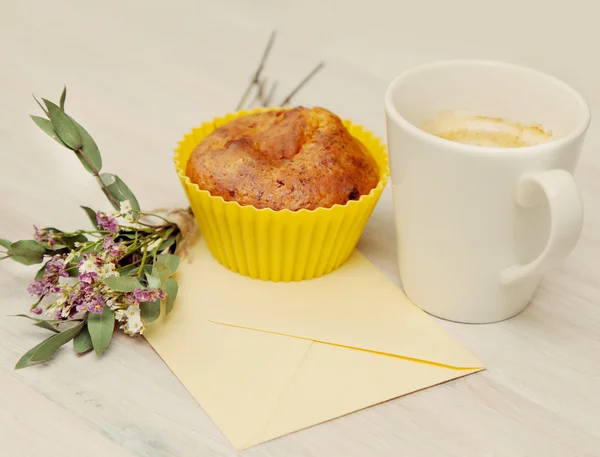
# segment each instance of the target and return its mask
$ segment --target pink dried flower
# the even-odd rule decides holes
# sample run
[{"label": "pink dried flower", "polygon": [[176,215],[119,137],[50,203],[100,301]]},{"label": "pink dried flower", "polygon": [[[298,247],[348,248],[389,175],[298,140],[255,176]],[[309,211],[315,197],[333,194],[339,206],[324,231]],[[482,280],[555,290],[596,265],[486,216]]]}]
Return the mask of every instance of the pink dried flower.
[{"label": "pink dried flower", "polygon": [[99,277],[97,273],[93,272],[84,272],[79,275],[79,281],[81,282],[82,286],[84,289],[90,285],[94,284],[98,279]]},{"label": "pink dried flower", "polygon": [[96,215],[96,219],[98,226],[102,229],[114,234],[118,232],[118,224],[117,220],[113,217],[97,210]]},{"label": "pink dried flower", "polygon": [[28,285],[27,289],[30,294],[40,297],[52,293],[57,293],[60,291],[59,280],[60,277],[68,277],[68,272],[66,271],[66,267],[63,256],[59,255],[55,255],[46,265],[42,279],[34,281]]},{"label": "pink dried flower", "polygon": [[52,248],[56,243],[54,230],[47,231],[38,229],[38,227],[34,225],[34,240],[41,243],[47,243]]},{"label": "pink dried flower", "polygon": [[114,245],[115,243],[113,237],[107,235],[103,240],[102,247],[102,249],[107,250],[111,249]]},{"label": "pink dried flower", "polygon": [[35,280],[27,286],[27,290],[30,295],[40,297],[49,293],[49,286],[48,282],[43,279],[39,280]]},{"label": "pink dried flower", "polygon": [[46,264],[44,276],[57,277],[55,278],[62,277],[69,277],[64,261],[64,257],[61,255],[56,255]]},{"label": "pink dried flower", "polygon": [[104,251],[106,259],[110,258],[115,259],[120,257],[124,254],[126,250],[125,246],[121,243],[116,243],[111,236],[106,236],[103,241],[102,248]]},{"label": "pink dried flower", "polygon": [[70,300],[73,298],[71,302],[76,308],[78,312],[88,311],[95,314],[99,314],[102,313],[104,306],[104,296],[94,289],[89,288],[80,290],[76,293],[71,295]]},{"label": "pink dried flower", "polygon": [[132,302],[137,304],[145,302],[152,302],[158,299],[162,299],[167,295],[161,290],[159,289],[157,290],[137,289],[130,293],[125,293],[125,296]]}]

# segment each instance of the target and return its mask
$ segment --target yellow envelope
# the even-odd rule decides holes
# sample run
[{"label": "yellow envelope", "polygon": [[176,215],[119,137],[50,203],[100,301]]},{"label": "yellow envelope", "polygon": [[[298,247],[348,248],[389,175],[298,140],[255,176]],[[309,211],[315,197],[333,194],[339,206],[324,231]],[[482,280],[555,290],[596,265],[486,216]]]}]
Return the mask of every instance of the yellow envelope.
[{"label": "yellow envelope", "polygon": [[378,403],[482,370],[482,363],[455,341],[430,317],[410,303],[403,293],[357,250],[340,270],[320,278],[296,283],[276,283],[259,281],[233,273],[216,263],[202,239],[192,250],[188,261],[183,262],[177,275],[179,295],[173,312],[150,326],[144,336],[236,449],[243,449]]}]

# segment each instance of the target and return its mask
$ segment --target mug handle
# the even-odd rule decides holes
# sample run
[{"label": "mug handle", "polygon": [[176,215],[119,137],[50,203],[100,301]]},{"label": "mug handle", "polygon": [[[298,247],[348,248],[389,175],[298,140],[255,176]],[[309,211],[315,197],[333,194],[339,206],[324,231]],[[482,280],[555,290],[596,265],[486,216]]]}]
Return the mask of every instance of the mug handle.
[{"label": "mug handle", "polygon": [[541,275],[561,262],[574,248],[581,234],[583,223],[583,204],[579,190],[571,174],[561,169],[553,169],[523,176],[520,180],[517,191],[516,200],[522,207],[531,207],[542,203],[545,198],[548,202],[550,213],[550,232],[548,242],[542,253],[530,263],[510,266],[501,273],[501,282],[505,285],[521,279]]}]

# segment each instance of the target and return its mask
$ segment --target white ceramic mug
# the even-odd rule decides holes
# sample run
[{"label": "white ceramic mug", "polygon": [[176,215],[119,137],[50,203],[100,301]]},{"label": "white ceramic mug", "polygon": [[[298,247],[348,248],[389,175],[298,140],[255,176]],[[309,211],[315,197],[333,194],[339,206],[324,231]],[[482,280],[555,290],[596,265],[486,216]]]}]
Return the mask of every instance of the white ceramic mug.
[{"label": "white ceramic mug", "polygon": [[[450,320],[469,323],[487,323],[507,319],[521,312],[531,300],[541,275],[565,258],[576,245],[582,228],[583,212],[581,197],[572,176],[590,120],[589,108],[584,99],[571,87],[555,78],[531,69],[498,62],[462,60],[438,62],[411,69],[398,77],[390,85],[385,96],[387,131],[395,209],[400,275],[406,294],[415,304],[433,315]],[[529,125],[539,124],[553,133],[555,139],[547,143],[519,148],[495,148],[455,143],[425,132],[417,126],[446,110],[464,111],[471,114],[501,118]]]}]

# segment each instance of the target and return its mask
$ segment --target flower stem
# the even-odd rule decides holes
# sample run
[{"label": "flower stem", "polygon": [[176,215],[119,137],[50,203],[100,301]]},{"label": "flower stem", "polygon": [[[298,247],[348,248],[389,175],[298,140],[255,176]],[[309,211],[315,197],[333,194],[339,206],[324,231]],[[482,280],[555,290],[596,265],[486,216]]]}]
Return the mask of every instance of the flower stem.
[{"label": "flower stem", "polygon": [[145,261],[147,256],[148,248],[148,244],[145,244],[144,246],[144,250],[140,266],[138,270],[137,276],[140,277],[142,272],[145,265]]},{"label": "flower stem", "polygon": [[80,147],[74,151],[81,155],[88,165],[92,171],[92,172],[97,179],[99,183],[107,197],[115,208],[119,208],[119,204],[111,193],[107,186],[105,185],[100,176],[99,171],[91,162],[86,155],[82,147]]},{"label": "flower stem", "polygon": [[154,264],[156,262],[156,258],[158,251],[159,253],[160,248],[163,243],[164,240],[161,238],[158,245],[157,246],[154,250],[153,255],[153,259],[152,263]]},{"label": "flower stem", "polygon": [[159,228],[157,229],[159,229],[167,226],[163,225],[153,225],[142,222],[138,220],[137,223],[142,226],[149,228],[144,230],[153,229]]},{"label": "flower stem", "polygon": [[[139,215],[144,216],[155,217],[160,219],[167,223],[170,226],[174,225],[174,223],[159,215],[155,214],[140,212],[139,211]],[[154,227],[154,226],[143,224],[144,225],[152,227]],[[140,222],[138,221],[138,223],[142,223]]]},{"label": "flower stem", "polygon": [[32,310],[38,306],[42,301],[44,299],[46,295],[45,294],[41,296],[40,296],[38,301],[31,306],[30,309],[31,310]]}]

